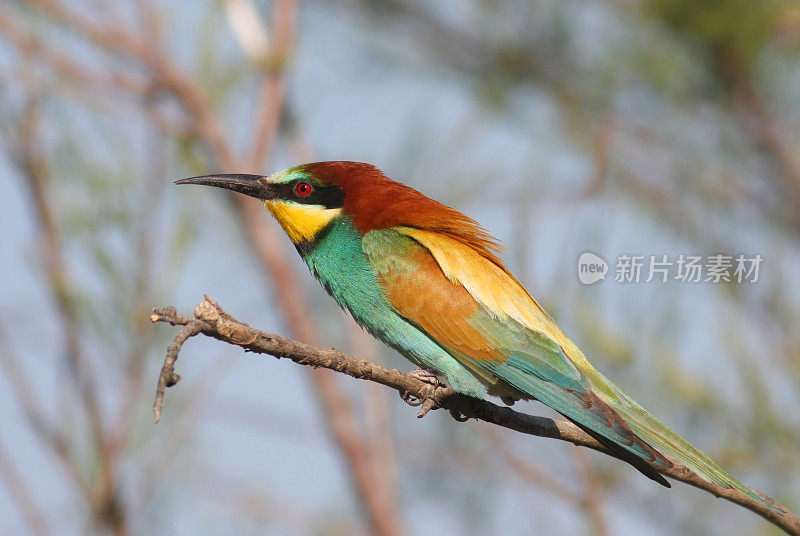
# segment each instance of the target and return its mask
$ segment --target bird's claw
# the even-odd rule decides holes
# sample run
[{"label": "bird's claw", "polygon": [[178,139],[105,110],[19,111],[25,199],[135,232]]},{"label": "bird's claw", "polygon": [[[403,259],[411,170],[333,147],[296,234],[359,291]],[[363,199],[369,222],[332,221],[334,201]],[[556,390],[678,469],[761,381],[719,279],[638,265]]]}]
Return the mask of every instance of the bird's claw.
[{"label": "bird's claw", "polygon": [[402,400],[411,406],[418,406],[424,402],[414,395],[406,391],[403,391],[399,393]]},{"label": "bird's claw", "polygon": [[424,417],[429,411],[438,407],[436,403],[432,397],[429,397],[421,399],[416,396],[405,391],[400,392],[400,396],[403,401],[412,406],[419,406],[420,408],[417,415],[418,419]]},{"label": "bird's claw", "polygon": [[432,409],[436,409],[437,405],[433,398],[426,398],[422,403],[417,415],[417,418],[422,418]]},{"label": "bird's claw", "polygon": [[436,388],[442,386],[442,384],[437,375],[433,372],[429,370],[423,368],[419,368],[411,371],[406,374],[413,377]]},{"label": "bird's claw", "polygon": [[[401,391],[400,396],[403,401],[412,406],[421,406],[416,417],[420,418],[424,417],[429,411],[438,407],[436,403],[432,397],[426,397],[421,399],[417,396],[405,391]],[[407,374],[427,384],[432,386],[433,390],[443,386],[441,382],[435,374],[429,370],[420,368],[410,372]]]}]

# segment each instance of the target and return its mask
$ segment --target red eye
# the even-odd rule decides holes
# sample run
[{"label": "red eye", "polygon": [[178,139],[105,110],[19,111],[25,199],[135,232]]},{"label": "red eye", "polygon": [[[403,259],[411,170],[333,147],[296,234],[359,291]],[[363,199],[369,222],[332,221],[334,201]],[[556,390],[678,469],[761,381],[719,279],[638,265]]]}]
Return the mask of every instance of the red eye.
[{"label": "red eye", "polygon": [[295,187],[295,194],[301,197],[306,197],[310,195],[313,191],[313,186],[306,182],[298,182]]}]

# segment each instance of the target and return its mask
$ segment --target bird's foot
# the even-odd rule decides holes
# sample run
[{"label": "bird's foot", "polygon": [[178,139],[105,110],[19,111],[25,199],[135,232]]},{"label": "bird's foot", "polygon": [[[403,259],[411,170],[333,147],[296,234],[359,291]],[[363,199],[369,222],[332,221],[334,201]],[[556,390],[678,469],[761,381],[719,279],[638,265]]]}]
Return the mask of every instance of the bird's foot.
[{"label": "bird's foot", "polygon": [[435,388],[440,387],[443,385],[435,373],[427,369],[421,368],[409,372],[407,375],[411,376],[425,383],[429,384]]},{"label": "bird's foot", "polygon": [[[437,404],[431,396],[421,398],[406,391],[401,391],[400,396],[403,401],[412,406],[421,406],[416,417],[422,418],[431,410],[437,408]],[[431,393],[440,387],[443,387],[443,384],[438,378],[436,374],[429,370],[425,369],[416,369],[407,374],[427,384],[432,385]]]}]

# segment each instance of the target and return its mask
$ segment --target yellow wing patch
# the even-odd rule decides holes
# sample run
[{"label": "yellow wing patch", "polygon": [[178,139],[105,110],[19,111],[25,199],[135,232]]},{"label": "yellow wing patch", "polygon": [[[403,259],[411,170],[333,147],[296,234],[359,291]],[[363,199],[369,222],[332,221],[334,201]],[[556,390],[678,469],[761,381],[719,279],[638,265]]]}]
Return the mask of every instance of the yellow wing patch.
[{"label": "yellow wing patch", "polygon": [[295,244],[313,240],[317,234],[321,230],[342,212],[342,208],[328,208],[318,205],[307,205],[279,200],[268,200],[263,202],[266,209],[270,211],[288,235],[291,241]]},{"label": "yellow wing patch", "polygon": [[579,361],[589,365],[580,351],[566,336],[550,317],[528,293],[516,279],[501,267],[465,244],[442,233],[414,228],[398,227],[397,231],[413,238],[429,250],[447,278],[455,284],[462,284],[471,295],[493,314],[500,317],[507,316],[535,331],[546,334],[558,343],[577,365]]}]

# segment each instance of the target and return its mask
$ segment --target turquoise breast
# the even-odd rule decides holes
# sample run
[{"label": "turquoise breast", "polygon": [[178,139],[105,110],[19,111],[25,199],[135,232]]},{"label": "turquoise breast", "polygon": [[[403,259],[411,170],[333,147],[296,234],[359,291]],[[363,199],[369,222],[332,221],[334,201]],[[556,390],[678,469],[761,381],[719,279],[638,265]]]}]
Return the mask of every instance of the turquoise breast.
[{"label": "turquoise breast", "polygon": [[395,349],[418,366],[434,371],[442,375],[449,385],[460,392],[482,398],[486,393],[486,387],[455,359],[418,328],[396,313],[386,297],[376,271],[365,256],[361,236],[348,217],[337,217],[314,243],[298,249],[311,272],[342,308],[350,312],[356,321],[374,336]]}]

